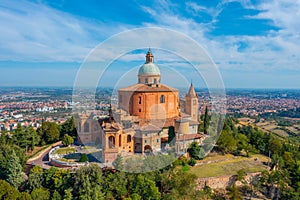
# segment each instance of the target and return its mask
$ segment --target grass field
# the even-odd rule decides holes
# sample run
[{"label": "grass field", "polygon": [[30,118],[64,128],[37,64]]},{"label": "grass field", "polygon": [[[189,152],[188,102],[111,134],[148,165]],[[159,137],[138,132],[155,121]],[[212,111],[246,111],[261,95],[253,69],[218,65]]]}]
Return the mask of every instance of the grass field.
[{"label": "grass field", "polygon": [[283,137],[288,137],[289,135],[287,132],[281,129],[275,129],[271,131]]},{"label": "grass field", "polygon": [[67,147],[65,148],[59,148],[58,151],[57,149],[55,153],[58,154],[65,154],[74,153],[75,152],[75,148],[73,147]]},{"label": "grass field", "polygon": [[295,128],[300,130],[300,125],[298,124],[293,126],[295,127]]},{"label": "grass field", "polygon": [[[250,119],[244,118],[238,118],[239,122],[239,125],[245,126],[250,125],[256,127],[260,130],[266,132],[271,132],[276,134],[279,136],[283,137],[287,137],[291,135],[291,133],[296,135],[300,134],[299,125],[295,124],[293,126],[289,126],[281,127],[283,126],[278,126],[277,122],[275,121],[274,120],[261,122],[253,123],[253,119],[252,122]],[[287,130],[284,130],[285,129]]]},{"label": "grass field", "polygon": [[[249,158],[245,157],[235,157],[232,155],[213,155],[215,156],[210,156],[201,161],[197,163],[197,166],[191,167],[189,171],[189,173],[193,173],[194,174],[198,177],[200,178],[205,177],[212,177],[237,174],[239,170],[243,169],[247,172],[257,172],[262,171],[267,169],[267,166],[262,163],[264,162],[268,163],[268,157],[261,155],[253,155],[253,156]],[[259,159],[255,161],[255,158]]]},{"label": "grass field", "polygon": [[298,135],[299,133],[300,135],[300,130],[297,129],[297,126],[290,126],[292,127],[287,127],[285,128],[292,132]]}]

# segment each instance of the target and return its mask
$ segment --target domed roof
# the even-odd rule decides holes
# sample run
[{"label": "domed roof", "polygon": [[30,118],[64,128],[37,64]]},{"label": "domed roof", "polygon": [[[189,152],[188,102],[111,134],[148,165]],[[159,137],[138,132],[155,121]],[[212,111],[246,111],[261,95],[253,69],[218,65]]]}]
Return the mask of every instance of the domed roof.
[{"label": "domed roof", "polygon": [[146,60],[145,64],[144,64],[140,67],[138,75],[160,75],[160,71],[158,67],[153,63],[154,61],[154,56],[152,54],[151,50],[149,49],[146,56]]},{"label": "domed roof", "polygon": [[148,63],[146,63],[141,66],[139,70],[138,75],[160,75],[160,71],[158,67],[154,63],[150,62]]}]

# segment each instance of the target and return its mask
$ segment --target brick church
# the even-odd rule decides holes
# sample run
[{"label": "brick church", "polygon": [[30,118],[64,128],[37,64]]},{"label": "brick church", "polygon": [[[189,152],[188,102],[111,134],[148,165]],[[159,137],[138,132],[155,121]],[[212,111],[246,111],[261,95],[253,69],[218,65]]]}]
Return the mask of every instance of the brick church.
[{"label": "brick church", "polygon": [[[112,162],[116,159],[117,155],[129,156],[135,154],[144,154],[151,153],[166,152],[170,149],[174,149],[177,154],[185,154],[188,147],[191,142],[195,141],[199,143],[203,140],[203,134],[198,133],[199,118],[198,97],[192,84],[191,84],[184,101],[179,99],[179,90],[168,86],[161,83],[161,76],[159,68],[154,62],[154,57],[150,49],[146,55],[146,62],[139,68],[137,84],[132,85],[118,90],[118,106],[111,108],[109,117],[94,120],[92,113],[88,114],[80,114],[78,118],[78,134],[80,141],[84,144],[97,145],[102,151],[101,157],[102,162]],[[172,143],[168,135],[172,130],[175,134]]]}]

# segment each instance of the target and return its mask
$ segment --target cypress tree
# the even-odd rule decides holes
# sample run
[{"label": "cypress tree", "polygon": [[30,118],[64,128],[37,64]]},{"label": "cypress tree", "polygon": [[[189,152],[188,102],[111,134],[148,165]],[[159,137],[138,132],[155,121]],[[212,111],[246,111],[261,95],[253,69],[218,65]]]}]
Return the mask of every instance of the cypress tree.
[{"label": "cypress tree", "polygon": [[205,109],[204,122],[204,134],[207,134],[207,131],[209,126],[209,122],[208,109],[206,105]]}]

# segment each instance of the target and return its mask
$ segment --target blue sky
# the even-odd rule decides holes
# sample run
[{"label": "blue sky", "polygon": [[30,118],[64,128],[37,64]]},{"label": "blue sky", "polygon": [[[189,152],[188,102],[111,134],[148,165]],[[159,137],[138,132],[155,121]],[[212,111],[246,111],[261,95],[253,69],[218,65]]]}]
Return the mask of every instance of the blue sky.
[{"label": "blue sky", "polygon": [[[72,86],[78,69],[85,58],[93,48],[111,36],[118,33],[135,28],[154,27],[162,27],[182,32],[198,42],[206,51],[218,66],[226,88],[300,88],[300,20],[300,0],[263,0],[259,1],[243,0],[227,0],[219,1],[211,0],[189,1],[166,1],[162,0],[154,1],[144,0],[126,1],[70,0],[50,1],[38,0],[27,1],[21,0],[1,0],[0,5],[0,22],[1,26],[0,37],[0,86]],[[129,56],[119,62],[107,75],[107,80],[103,86],[113,85],[115,80],[123,73],[137,67],[144,62],[143,51],[139,51],[135,56]],[[169,66],[178,65],[178,59],[163,53],[159,55],[155,54],[157,63],[166,72],[165,66],[167,62]],[[168,83],[175,83],[179,81],[173,80],[167,75]],[[191,73],[191,79],[195,78]],[[137,80],[129,80],[133,83]]]}]

